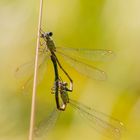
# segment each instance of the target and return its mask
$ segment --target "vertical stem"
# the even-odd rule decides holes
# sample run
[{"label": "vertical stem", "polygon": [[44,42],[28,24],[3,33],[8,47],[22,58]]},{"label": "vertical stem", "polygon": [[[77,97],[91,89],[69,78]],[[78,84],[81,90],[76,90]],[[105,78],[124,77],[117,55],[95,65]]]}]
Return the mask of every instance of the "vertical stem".
[{"label": "vertical stem", "polygon": [[37,78],[38,63],[38,52],[40,44],[40,30],[41,26],[42,14],[42,10],[43,0],[40,0],[40,7],[39,12],[38,27],[37,39],[36,52],[35,61],[34,76],[33,86],[32,99],[31,110],[30,123],[29,136],[29,140],[33,140],[34,123],[35,117],[35,107],[36,93]]}]

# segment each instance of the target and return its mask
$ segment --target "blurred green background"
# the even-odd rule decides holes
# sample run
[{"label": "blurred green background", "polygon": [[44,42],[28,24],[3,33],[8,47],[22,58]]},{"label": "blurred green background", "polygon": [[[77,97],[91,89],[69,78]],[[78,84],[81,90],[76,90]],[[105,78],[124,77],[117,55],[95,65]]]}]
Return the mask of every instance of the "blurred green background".
[{"label": "blurred green background", "polygon": [[[119,0],[115,1],[109,0],[91,0],[87,1],[81,0],[58,0],[44,0],[43,7],[43,17],[42,26],[44,31],[52,31],[54,34],[53,38],[58,46],[66,47],[83,48],[107,49],[111,50],[115,53],[115,57],[110,61],[97,64],[95,65],[107,73],[108,77],[106,81],[95,81],[82,75],[77,72],[60,58],[63,64],[74,80],[74,91],[70,96],[71,98],[79,101],[91,107],[93,107],[122,121],[125,125],[126,130],[122,137],[122,140],[140,140],[140,113],[139,109],[140,105],[140,73],[140,62],[139,64],[140,57],[139,53],[140,49],[140,7],[139,9],[140,1],[138,0]],[[39,5],[39,1],[15,0],[1,0],[0,5],[0,86],[0,140],[20,140],[28,138],[29,122],[30,115],[31,95],[23,95],[19,89],[21,89],[15,77],[15,71],[16,67],[34,58],[35,52],[37,28]],[[78,117],[78,114],[71,110],[67,110],[66,112],[61,114],[55,126],[44,139],[50,140],[59,139],[64,140],[79,139],[83,140],[85,139],[108,140],[103,135],[98,133],[86,124],[86,122]],[[52,64],[48,61],[47,71],[42,81],[38,87],[36,109],[36,124],[42,119],[55,107],[54,96],[50,94],[53,83],[53,69]]]}]

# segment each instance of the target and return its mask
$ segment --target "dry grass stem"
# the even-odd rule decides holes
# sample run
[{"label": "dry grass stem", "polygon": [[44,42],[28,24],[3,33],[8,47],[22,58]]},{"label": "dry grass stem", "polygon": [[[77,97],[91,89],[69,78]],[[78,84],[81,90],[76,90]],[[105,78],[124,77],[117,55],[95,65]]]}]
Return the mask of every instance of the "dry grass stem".
[{"label": "dry grass stem", "polygon": [[39,16],[38,23],[38,27],[37,40],[36,53],[35,60],[34,75],[33,87],[32,98],[31,110],[30,123],[29,136],[29,140],[33,140],[34,123],[35,117],[35,107],[36,93],[37,79],[38,64],[38,51],[40,44],[40,30],[41,26],[42,14],[43,0],[40,0]]}]

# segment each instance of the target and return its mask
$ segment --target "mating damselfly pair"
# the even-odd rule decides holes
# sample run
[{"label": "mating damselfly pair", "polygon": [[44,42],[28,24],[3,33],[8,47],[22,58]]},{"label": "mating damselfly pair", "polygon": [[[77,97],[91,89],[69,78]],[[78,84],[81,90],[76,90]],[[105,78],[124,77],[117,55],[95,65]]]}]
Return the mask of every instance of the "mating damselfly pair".
[{"label": "mating damselfly pair", "polygon": [[[45,63],[48,58],[51,58],[52,63],[53,63],[55,79],[52,93],[55,95],[55,98],[57,110],[54,111],[56,112],[60,112],[65,111],[67,104],[69,104],[75,109],[82,114],[83,117],[88,120],[88,121],[97,131],[101,132],[107,136],[116,139],[120,138],[122,132],[123,124],[119,121],[105,114],[90,108],[76,101],[69,99],[68,92],[72,92],[73,90],[73,80],[66,70],[64,69],[62,65],[59,61],[57,57],[57,53],[61,55],[64,59],[65,60],[79,72],[91,78],[98,80],[105,80],[106,76],[105,72],[97,68],[82,62],[82,59],[89,61],[103,61],[107,59],[113,55],[112,51],[108,50],[101,50],[89,49],[66,48],[56,47],[54,42],[52,38],[52,32],[43,32],[41,29],[41,35],[40,37],[41,45],[38,51],[39,51],[39,62],[38,69],[41,69]],[[29,67],[27,66],[31,66],[30,63],[19,66],[16,71],[16,75],[20,76],[20,73],[22,73]],[[27,85],[28,86],[32,79],[33,74],[33,70],[28,76],[27,80],[23,85],[23,89],[25,89]],[[59,74],[59,70],[60,68],[67,77],[69,81],[69,83],[66,82],[62,80],[61,76]],[[36,132],[40,132],[38,131],[45,125],[42,125],[43,121],[36,130]],[[51,116],[53,118],[56,118],[56,113],[53,112]]]}]

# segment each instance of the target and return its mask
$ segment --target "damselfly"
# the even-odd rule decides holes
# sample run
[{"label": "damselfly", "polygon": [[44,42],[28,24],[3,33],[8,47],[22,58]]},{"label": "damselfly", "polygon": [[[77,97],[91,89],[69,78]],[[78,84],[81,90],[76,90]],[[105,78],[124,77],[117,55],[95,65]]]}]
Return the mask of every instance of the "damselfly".
[{"label": "damselfly", "polygon": [[[82,73],[83,73],[91,78],[97,79],[100,80],[105,80],[106,76],[105,72],[101,70],[89,65],[82,62],[83,61],[78,61],[78,57],[79,59],[84,57],[84,59],[92,61],[104,60],[112,56],[112,51],[106,50],[101,50],[83,49],[65,48],[56,48],[55,44],[52,38],[53,33],[51,32],[45,32],[41,31],[40,42],[41,42],[41,46],[39,49],[40,53],[39,58],[39,62],[38,69],[40,70],[43,66],[45,63],[48,56],[50,57],[53,63],[54,67],[58,64],[58,65],[70,81],[70,90],[74,89],[73,88],[73,80],[62,66],[57,57],[56,54],[57,53],[61,54],[64,58],[64,60],[67,60],[72,66],[76,68],[76,70]],[[22,77],[22,75],[27,77],[25,82],[23,84],[22,88],[25,89],[26,89],[27,86],[29,86],[32,80],[33,75],[33,71],[27,70],[27,66],[29,66],[33,68],[33,62],[32,64],[28,63],[21,66],[16,69],[16,76]],[[60,107],[58,99],[57,94],[55,94],[56,96],[56,103],[58,110]],[[56,84],[56,88],[58,87],[57,82],[58,78],[55,80]],[[56,75],[57,73],[56,68],[54,68]],[[28,71],[28,77],[27,75],[25,71],[25,70]],[[43,73],[42,74],[43,76]]]},{"label": "damselfly", "polygon": [[[55,80],[54,85],[53,92],[55,95],[57,110],[56,109],[52,112],[47,120],[46,119],[44,120],[36,127],[35,132],[36,135],[40,135],[40,133],[45,132],[46,128],[48,130],[52,127],[53,127],[59,115],[59,113],[65,111],[67,104],[69,104],[75,109],[79,112],[80,116],[84,118],[89,125],[91,125],[94,129],[108,137],[112,138],[116,140],[116,139],[118,140],[121,136],[123,127],[123,123],[109,116],[94,109],[92,109],[76,101],[69,99],[68,92],[72,92],[73,88],[73,84],[71,79],[69,79],[70,81],[70,88],[68,88],[68,83],[63,81],[60,77],[58,70],[56,57],[52,56],[51,55],[51,59],[53,63],[54,68]],[[59,98],[61,99],[61,103],[59,102]]]},{"label": "damselfly", "polygon": [[[85,123],[87,123],[98,132],[101,134],[114,140],[117,140],[121,138],[124,127],[123,123],[116,119],[103,113],[91,108],[86,106],[83,104],[71,99],[69,99],[68,93],[69,89],[67,88],[68,84],[69,83],[63,82],[60,78],[58,82],[59,88],[58,86],[59,93],[61,97],[62,103],[62,107],[61,105],[62,110],[65,110],[67,104],[69,104],[72,108],[78,112],[78,116],[79,114],[83,119]],[[54,109],[48,117],[44,119],[36,126],[35,131],[35,136],[40,137],[48,133],[48,132],[55,124],[57,120],[60,113],[64,111]]]},{"label": "damselfly", "polygon": [[[111,57],[113,53],[109,50],[102,50],[84,49],[66,48],[62,48],[56,47],[54,42],[52,38],[52,32],[42,32],[41,30],[41,37],[43,40],[41,46],[39,50],[40,53],[39,58],[39,63],[38,68],[40,72],[48,57],[48,55],[51,59],[53,63],[55,74],[55,78],[54,91],[57,109],[50,115],[52,120],[56,120],[56,116],[58,116],[56,112],[61,112],[65,110],[67,105],[68,104],[69,104],[78,111],[79,111],[82,117],[89,121],[89,122],[97,131],[105,133],[105,135],[110,136],[108,137],[119,138],[121,135],[121,130],[123,126],[123,124],[117,120],[106,115],[100,112],[93,109],[91,109],[84,105],[68,98],[68,92],[72,92],[73,88],[73,81],[72,79],[62,66],[57,57],[56,54],[57,53],[61,54],[67,62],[71,64],[75,69],[81,73],[82,73],[91,78],[98,80],[105,80],[106,76],[105,72],[90,65],[86,64],[81,61],[78,61],[84,59],[90,61],[103,61]],[[23,86],[23,90],[24,89],[29,85],[32,80],[33,72],[33,70],[31,72],[27,70],[28,66],[32,67],[33,68],[33,63],[29,63],[21,66],[17,68],[16,73],[17,76],[22,77],[21,72],[24,76],[28,77],[26,81]],[[59,75],[57,64],[61,70],[65,73],[70,82],[70,88],[68,88],[68,84],[67,83],[62,81]],[[44,124],[42,123],[37,127],[36,132],[40,131],[40,130]],[[28,74],[23,73],[26,69],[28,72]],[[106,122],[110,119],[111,123]],[[50,123],[51,121],[48,122],[49,126],[51,126]],[[59,99],[61,99],[61,103],[59,103]]]},{"label": "damselfly", "polygon": [[[105,72],[91,65],[84,63],[87,61],[94,62],[101,61],[105,61],[112,58],[113,54],[112,51],[108,50],[103,50],[97,49],[99,50],[94,49],[80,48],[72,48],[56,47],[54,42],[52,38],[52,32],[45,32],[41,31],[41,35],[40,39],[41,45],[39,49],[39,57],[38,72],[39,72],[41,76],[39,78],[38,83],[42,78],[44,74],[46,67],[46,60],[51,56],[55,57],[57,62],[60,67],[70,80],[72,80],[69,75],[62,66],[62,64],[61,64],[56,56],[56,54],[60,54],[64,59],[67,62],[73,67],[80,73],[85,75],[93,79],[98,80],[104,80],[106,79],[106,75]],[[21,81],[22,85],[22,89],[29,89],[32,84],[33,76],[34,61],[32,61],[19,66],[16,70],[16,77]]]}]

